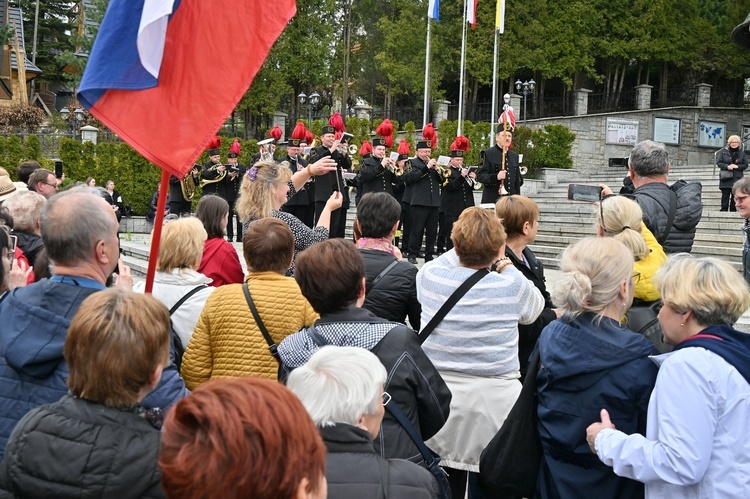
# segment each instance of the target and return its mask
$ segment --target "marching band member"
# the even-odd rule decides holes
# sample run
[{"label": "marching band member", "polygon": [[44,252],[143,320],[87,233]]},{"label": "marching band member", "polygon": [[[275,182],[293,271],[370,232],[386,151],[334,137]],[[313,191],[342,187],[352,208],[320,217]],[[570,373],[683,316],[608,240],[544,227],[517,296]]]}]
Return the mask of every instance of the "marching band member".
[{"label": "marching band member", "polygon": [[[311,178],[304,186],[304,188],[298,191],[282,206],[281,211],[294,215],[308,227],[314,228],[314,206],[311,206],[311,197],[310,189],[314,184]],[[306,128],[302,122],[298,122],[287,143],[287,152],[286,156],[282,161],[288,162],[293,173],[307,168],[308,163],[301,155],[302,149],[301,145],[306,136]]]},{"label": "marching band member", "polygon": [[446,178],[443,186],[441,200],[441,216],[440,220],[437,247],[440,253],[453,248],[453,244],[450,237],[453,225],[464,209],[475,205],[473,191],[476,174],[463,167],[464,156],[470,149],[469,139],[464,136],[458,136],[450,146],[450,159],[449,168],[450,176]]},{"label": "marching band member", "polygon": [[516,152],[511,150],[513,126],[506,125],[507,130],[500,128],[495,138],[497,144],[480,153],[480,167],[477,173],[477,180],[485,185],[481,203],[493,203],[502,195],[519,195],[521,186],[523,182],[519,167],[519,156]]},{"label": "marching band member", "polygon": [[362,189],[362,195],[372,192],[386,192],[395,198],[394,189],[394,184],[399,184],[403,182],[400,176],[396,176],[396,166],[395,162],[386,157],[386,148],[389,147],[388,142],[393,140],[393,126],[390,120],[386,119],[377,127],[376,132],[379,136],[373,139],[373,148],[371,157],[364,160],[360,171],[360,182]]},{"label": "marching band member", "polygon": [[242,223],[236,213],[234,206],[239,193],[239,189],[243,174],[246,172],[246,166],[239,163],[238,158],[241,150],[239,140],[235,139],[228,153],[228,167],[227,174],[230,180],[231,186],[229,193],[230,194],[228,202],[229,206],[229,218],[227,228],[227,236],[230,242],[233,238],[233,230],[232,232],[233,219],[236,219],[236,241],[241,243],[243,234],[242,227]]}]

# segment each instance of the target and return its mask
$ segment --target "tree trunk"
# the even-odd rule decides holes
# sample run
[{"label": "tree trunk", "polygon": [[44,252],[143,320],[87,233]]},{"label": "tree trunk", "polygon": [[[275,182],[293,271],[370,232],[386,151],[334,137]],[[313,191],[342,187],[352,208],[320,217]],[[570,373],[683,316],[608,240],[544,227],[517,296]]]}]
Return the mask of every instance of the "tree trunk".
[{"label": "tree trunk", "polygon": [[624,79],[626,67],[626,61],[622,61],[622,69],[620,73],[620,79],[617,87],[615,96],[613,104],[613,109],[616,110],[619,108],[619,103],[622,90],[624,83]]},{"label": "tree trunk", "polygon": [[660,78],[660,82],[659,99],[661,107],[665,107],[668,99],[667,83],[668,77],[668,62],[664,61],[661,65]]},{"label": "tree trunk", "polygon": [[611,91],[611,81],[612,77],[611,70],[611,62],[607,61],[606,74],[605,93],[604,98],[606,103],[609,99],[609,98]]},{"label": "tree trunk", "polygon": [[478,85],[478,81],[476,78],[473,81],[471,94],[470,99],[471,97],[470,108],[471,112],[470,114],[471,116],[470,121],[477,121],[478,117],[477,116],[477,101]]},{"label": "tree trunk", "polygon": [[640,85],[642,70],[642,63],[640,62],[638,62],[637,68],[637,72],[636,85]]}]

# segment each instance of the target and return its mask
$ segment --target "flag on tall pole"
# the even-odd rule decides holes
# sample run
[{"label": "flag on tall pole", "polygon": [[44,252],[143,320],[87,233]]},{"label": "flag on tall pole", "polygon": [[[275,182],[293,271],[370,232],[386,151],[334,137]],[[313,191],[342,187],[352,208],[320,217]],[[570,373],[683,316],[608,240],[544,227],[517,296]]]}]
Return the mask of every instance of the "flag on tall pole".
[{"label": "flag on tall pole", "polygon": [[468,0],[467,5],[467,13],[466,19],[473,29],[476,27],[477,9],[478,0]]},{"label": "flag on tall pole", "polygon": [[429,80],[430,62],[431,28],[430,19],[435,19],[436,22],[439,22],[439,4],[440,0],[429,0],[428,5],[427,25],[426,48],[425,73],[423,112],[423,121],[422,125],[425,126],[429,118]]},{"label": "flag on tall pole", "polygon": [[497,0],[496,19],[495,28],[500,34],[504,33],[505,21],[505,0]]},{"label": "flag on tall pole", "polygon": [[170,174],[183,178],[245,93],[265,60],[271,47],[296,12],[295,0],[211,0],[110,0],[79,87],[78,99],[96,117],[144,157],[161,168],[162,174],[146,281],[146,292],[152,288]]},{"label": "flag on tall pole", "polygon": [[428,0],[428,18],[435,19],[437,23],[440,21],[439,14],[439,6],[440,0]]}]

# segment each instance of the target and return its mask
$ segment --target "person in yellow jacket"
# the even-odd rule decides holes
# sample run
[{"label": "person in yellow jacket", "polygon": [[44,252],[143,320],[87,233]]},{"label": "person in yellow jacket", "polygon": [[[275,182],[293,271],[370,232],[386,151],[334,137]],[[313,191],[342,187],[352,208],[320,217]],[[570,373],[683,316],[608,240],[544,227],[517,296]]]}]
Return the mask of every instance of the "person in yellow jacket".
[{"label": "person in yellow jacket", "polygon": [[[277,379],[278,365],[248,305],[242,284],[231,284],[218,287],[206,302],[183,358],[181,372],[186,384],[191,390],[209,379],[251,376]],[[294,253],[294,238],[287,224],[275,218],[265,218],[250,224],[243,238],[243,250],[248,270],[246,282],[259,316],[274,343],[278,345],[287,336],[313,324],[319,317],[302,293],[295,280],[284,275],[292,260]]]}]

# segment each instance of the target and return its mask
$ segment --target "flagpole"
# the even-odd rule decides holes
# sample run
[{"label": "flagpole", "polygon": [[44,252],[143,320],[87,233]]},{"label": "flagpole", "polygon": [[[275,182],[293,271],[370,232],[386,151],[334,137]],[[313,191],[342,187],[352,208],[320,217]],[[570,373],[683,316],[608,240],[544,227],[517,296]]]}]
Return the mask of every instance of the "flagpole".
[{"label": "flagpole", "polygon": [[428,123],[429,105],[429,86],[430,52],[431,28],[430,17],[428,13],[427,20],[427,27],[426,50],[425,76],[424,95],[423,124],[422,123],[423,128]]},{"label": "flagpole", "polygon": [[166,205],[167,194],[169,190],[169,184],[170,174],[167,170],[163,169],[161,179],[159,193],[157,203],[157,208],[154,223],[154,228],[151,237],[151,244],[146,279],[145,292],[151,294],[154,280],[159,249],[165,209]]},{"label": "flagpole", "polygon": [[464,11],[463,20],[462,41],[461,55],[460,72],[459,97],[458,119],[457,130],[457,136],[462,134],[463,103],[464,85],[465,61],[467,22],[468,0],[464,0]]},{"label": "flagpole", "polygon": [[491,133],[489,139],[489,148],[494,144],[495,128],[495,114],[497,106],[497,74],[498,52],[498,46],[499,30],[495,28],[494,35],[493,69],[492,99],[491,122]]}]

